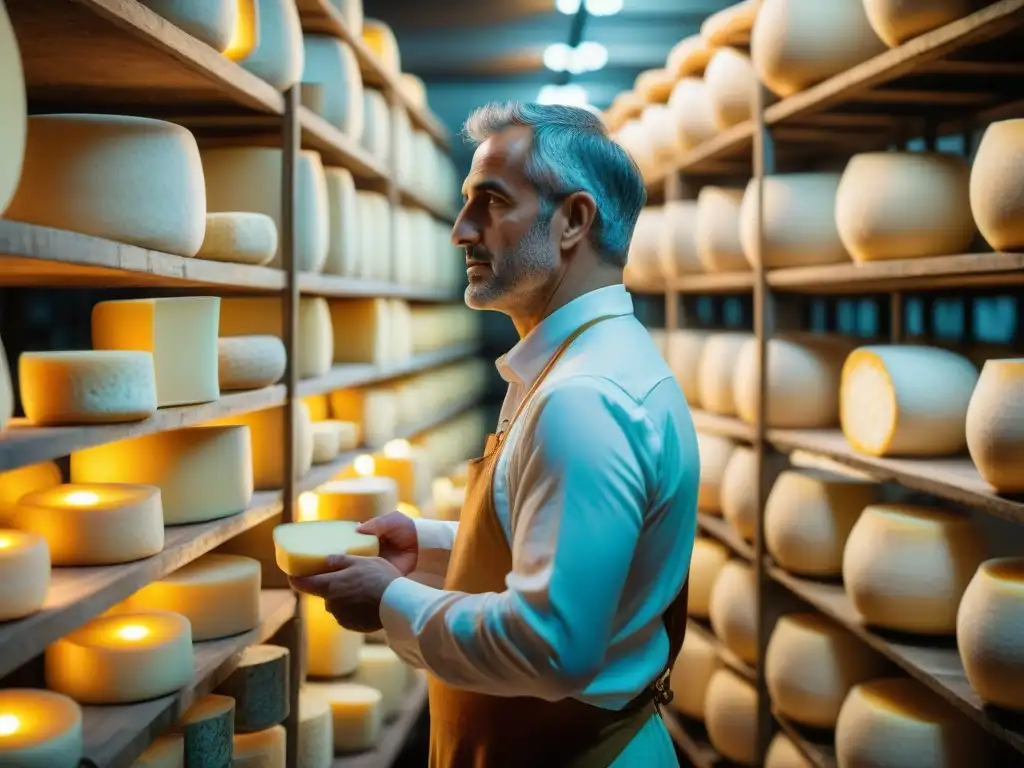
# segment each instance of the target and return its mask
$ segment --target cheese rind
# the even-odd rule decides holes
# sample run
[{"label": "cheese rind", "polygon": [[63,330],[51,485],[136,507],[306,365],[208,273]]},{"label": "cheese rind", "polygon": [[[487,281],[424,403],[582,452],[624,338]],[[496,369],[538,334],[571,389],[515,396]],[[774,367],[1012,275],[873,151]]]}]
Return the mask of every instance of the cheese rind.
[{"label": "cheese rind", "polygon": [[700,462],[700,481],[698,495],[698,507],[701,511],[721,516],[721,487],[725,471],[736,446],[734,441],[718,435],[698,433],[697,440]]},{"label": "cheese rind", "polygon": [[969,191],[972,216],[986,241],[997,251],[1018,252],[1024,249],[1024,204],[1019,193],[1022,163],[1024,165],[1024,120],[1013,119],[993,122],[986,128],[976,152],[971,171]]},{"label": "cheese rind", "polygon": [[336,37],[318,34],[305,34],[303,38],[304,50],[304,64],[301,83],[319,85],[323,90],[322,116],[348,136],[355,138],[362,133],[364,121],[362,84],[358,63],[352,49]]},{"label": "cheese rind", "polygon": [[286,351],[283,343],[278,337],[267,335],[226,337],[218,339],[218,377],[221,390],[226,391],[258,389],[278,382],[285,372],[287,362]]},{"label": "cheese rind", "polygon": [[891,48],[896,47],[903,43],[924,33],[945,25],[967,15],[979,6],[972,0],[935,0],[923,3],[907,3],[900,0],[864,0],[864,7],[867,18],[875,34]]},{"label": "cheese rind", "polygon": [[729,550],[721,543],[702,536],[696,536],[691,556],[690,574],[689,613],[697,617],[706,619],[709,615],[712,591],[722,569],[729,559]]},{"label": "cheese rind", "polygon": [[[722,474],[719,496],[722,514],[729,525],[740,537],[748,541],[754,541],[758,523],[758,481],[756,453],[753,448],[738,444],[732,452]],[[774,483],[776,478],[788,465],[785,454],[772,452],[764,457],[764,477],[769,484]]]},{"label": "cheese rind", "polygon": [[234,725],[236,734],[263,731],[283,722],[289,713],[289,666],[290,652],[288,648],[271,645],[256,645],[245,648],[237,667],[217,689],[218,694],[230,697],[235,700],[235,714]]},{"label": "cheese rind", "polygon": [[742,765],[752,767],[756,765],[757,743],[756,731],[757,713],[757,695],[754,687],[727,668],[721,667],[713,675],[707,689],[705,708],[705,722],[711,744],[723,756]]},{"label": "cheese rind", "polygon": [[336,480],[320,486],[316,489],[317,501],[317,519],[325,521],[350,521],[356,523],[363,523],[375,517],[394,511],[399,501],[399,485],[392,477],[372,477],[358,477]]},{"label": "cheese rind", "polygon": [[1024,410],[1024,359],[986,360],[971,397],[966,416],[966,440],[971,457],[982,478],[1001,493],[1018,493],[1024,490],[1024,427],[1020,418]]},{"label": "cheese rind", "polygon": [[0,716],[12,715],[29,726],[3,736],[3,747],[0,751],[0,766],[7,768],[77,768],[83,752],[83,728],[81,707],[67,696],[45,690],[21,688],[0,689]]},{"label": "cheese rind", "polygon": [[[328,302],[321,297],[302,297],[298,307],[298,346],[295,361],[299,378],[311,378],[325,375],[330,369],[334,351],[334,336]],[[219,329],[220,337],[271,335],[281,339],[283,335],[284,325],[282,301],[273,297],[223,298],[221,302]]]},{"label": "cheese rind", "polygon": [[758,85],[757,75],[749,56],[734,48],[724,47],[718,49],[712,56],[705,70],[704,77],[713,114],[715,121],[720,128],[725,129],[753,118]]},{"label": "cheese rind", "polygon": [[365,641],[364,634],[343,628],[327,610],[325,601],[319,597],[303,594],[304,619],[306,623],[306,644],[307,674],[312,677],[321,678],[336,678],[349,676],[355,672],[359,665],[360,651]]},{"label": "cheese rind", "polygon": [[133,764],[131,768],[185,768],[185,761],[184,739],[180,734],[165,734],[154,740]]},{"label": "cheese rind", "polygon": [[177,726],[184,739],[185,747],[185,768],[219,768],[230,764],[233,747],[235,701],[232,698],[215,694],[208,694],[190,707],[182,717]]},{"label": "cheese rind", "polygon": [[285,728],[281,725],[276,725],[268,729],[256,732],[234,734],[231,768],[286,768],[286,746],[287,734]]},{"label": "cheese rind", "polygon": [[748,664],[755,664],[757,660],[757,577],[750,566],[737,560],[730,560],[721,569],[712,588],[709,604],[709,617],[715,633],[727,648]]},{"label": "cheese rind", "polygon": [[807,759],[799,750],[790,738],[780,731],[773,738],[769,746],[765,759],[764,768],[814,768],[814,764]]},{"label": "cheese rind", "polygon": [[335,754],[344,754],[373,748],[380,739],[383,723],[382,694],[374,688],[353,683],[332,683],[328,684],[308,684],[308,688],[328,700],[332,713],[333,738]]},{"label": "cheese rind", "polygon": [[680,329],[669,332],[666,343],[666,360],[691,408],[701,407],[699,365],[707,335],[706,331],[691,329]]},{"label": "cheese rind", "polygon": [[218,212],[207,214],[205,236],[196,258],[205,260],[261,266],[268,264],[273,258],[278,248],[278,230],[273,218],[262,213],[250,212]]},{"label": "cheese rind", "polygon": [[715,646],[699,632],[690,631],[686,633],[682,647],[673,665],[670,677],[670,688],[674,696],[670,704],[672,708],[686,716],[702,720],[705,716],[705,702],[707,688],[714,673],[720,665],[719,659]]},{"label": "cheese rind", "polygon": [[274,528],[274,539],[278,566],[289,576],[308,576],[328,571],[326,562],[328,557],[342,554],[375,557],[379,551],[379,540],[373,535],[356,533],[357,524],[349,521],[331,520],[284,524]]},{"label": "cheese rind", "polygon": [[704,186],[698,195],[697,202],[698,209],[695,236],[698,258],[708,272],[725,272],[750,271],[751,267],[745,256],[740,237],[740,211],[745,190],[711,186]]},{"label": "cheese rind", "polygon": [[253,15],[256,32],[253,47],[239,51],[233,58],[247,70],[280,91],[285,91],[300,81],[304,65],[304,53],[300,18],[294,0],[253,0],[255,11]]},{"label": "cheese rind", "polygon": [[298,749],[297,768],[331,768],[333,760],[333,726],[331,708],[326,698],[304,687],[300,692],[299,702]]},{"label": "cheese rind", "polygon": [[61,470],[54,461],[46,461],[35,464],[28,465],[0,473],[0,528],[9,525],[11,518],[17,507],[17,502],[25,495],[34,491],[46,489],[61,484],[62,480]]},{"label": "cheese rind", "polygon": [[359,228],[363,225],[358,217],[357,194],[353,177],[348,169],[333,167],[326,167],[325,176],[328,199],[329,241],[327,257],[322,270],[327,274],[354,277],[358,276],[359,246]]},{"label": "cheese rind", "polygon": [[236,0],[142,0],[144,4],[189,34],[210,46],[219,52],[226,50],[231,42],[235,26],[237,11]]},{"label": "cheese rind", "polygon": [[405,695],[409,682],[409,669],[393,650],[386,645],[374,644],[364,644],[359,651],[359,662],[352,682],[374,688],[382,693],[382,715],[386,720],[395,716],[401,711],[405,701]]},{"label": "cheese rind", "polygon": [[51,561],[46,540],[42,535],[29,531],[0,529],[0,622],[22,618],[38,611],[45,602],[51,580]]},{"label": "cheese rind", "polygon": [[701,354],[699,368],[699,379],[700,401],[703,409],[715,414],[731,416],[736,414],[736,405],[734,395],[734,373],[738,359],[742,351],[752,337],[750,333],[730,332],[710,334],[706,339]]},{"label": "cheese rind", "polygon": [[0,123],[0,145],[5,148],[0,164],[0,215],[4,212],[15,192],[20,178],[25,149],[27,129],[27,106],[24,76],[16,36],[6,9],[0,3],[0,101],[5,107]]},{"label": "cheese rind", "polygon": [[[286,470],[284,451],[286,409],[282,406],[248,413],[211,422],[211,425],[247,427],[251,438],[251,450],[250,467],[253,486],[256,491],[283,489]],[[295,403],[293,435],[295,449],[293,470],[298,478],[304,476],[312,466],[313,443],[311,422],[305,404],[300,401]]]}]

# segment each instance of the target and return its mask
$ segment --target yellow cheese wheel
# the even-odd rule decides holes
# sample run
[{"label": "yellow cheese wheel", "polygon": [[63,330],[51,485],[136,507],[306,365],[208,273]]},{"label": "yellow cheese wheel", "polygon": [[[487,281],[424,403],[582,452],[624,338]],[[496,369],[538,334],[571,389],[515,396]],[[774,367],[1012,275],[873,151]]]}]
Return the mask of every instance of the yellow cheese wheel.
[{"label": "yellow cheese wheel", "polygon": [[333,342],[333,361],[340,364],[353,363],[366,363],[381,365],[395,361],[393,338],[394,332],[392,306],[388,299],[379,298],[333,300],[329,303],[331,317]]},{"label": "yellow cheese wheel", "polygon": [[399,490],[397,481],[390,477],[356,477],[332,481],[316,488],[317,502],[316,517],[321,520],[345,520],[357,523],[361,523],[394,510],[399,502]]},{"label": "yellow cheese wheel", "polygon": [[326,187],[328,200],[328,224],[329,236],[327,256],[323,268],[324,273],[349,277],[357,277],[359,238],[359,224],[357,208],[357,194],[353,177],[348,169],[327,166],[325,170]]},{"label": "yellow cheese wheel", "polygon": [[166,734],[154,740],[132,765],[132,768],[185,768],[185,747],[184,738],[179,734]]},{"label": "yellow cheese wheel", "polygon": [[715,46],[740,45],[749,42],[749,35],[754,23],[761,0],[742,0],[734,4],[708,16],[701,25],[700,34],[709,44]]},{"label": "yellow cheese wheel", "polygon": [[278,247],[278,230],[273,218],[264,214],[252,212],[222,212],[207,214],[205,235],[202,246],[196,255],[199,259],[261,266],[271,262]]},{"label": "yellow cheese wheel", "polygon": [[704,73],[704,81],[706,85],[714,119],[719,128],[724,129],[753,119],[759,85],[756,73],[749,57],[744,53],[733,48],[725,47],[717,50],[711,58]]},{"label": "yellow cheese wheel", "polygon": [[5,105],[0,122],[0,145],[5,148],[0,164],[0,216],[4,212],[18,186],[24,157],[27,129],[27,107],[24,78],[19,49],[12,24],[5,7],[0,2],[0,103]]},{"label": "yellow cheese wheel", "polygon": [[[753,448],[743,445],[737,445],[732,452],[723,472],[720,489],[720,504],[723,516],[733,530],[743,539],[753,542],[757,529],[758,504],[757,500],[758,478],[756,463],[756,453]],[[769,484],[774,483],[779,473],[786,469],[788,463],[785,454],[768,452],[764,460],[764,477]]]},{"label": "yellow cheese wheel", "polygon": [[365,640],[365,635],[340,626],[334,616],[327,611],[325,601],[321,598],[309,595],[301,595],[306,625],[306,647],[307,675],[316,678],[332,678],[347,677],[355,672],[359,664],[360,652]]},{"label": "yellow cheese wheel", "polygon": [[284,344],[278,337],[267,335],[242,336],[228,337],[218,339],[218,378],[221,391],[228,391],[257,389],[271,385],[279,381],[284,374],[287,360]]},{"label": "yellow cheese wheel", "polygon": [[232,58],[237,61],[248,71],[270,84],[281,92],[299,83],[304,66],[304,54],[302,32],[298,11],[294,0],[252,0],[254,11],[252,17],[256,31],[253,47],[241,45],[235,50],[229,49]]},{"label": "yellow cheese wheel", "polygon": [[636,93],[648,103],[663,103],[667,101],[677,79],[674,74],[668,70],[656,68],[642,71],[635,78],[633,90]]},{"label": "yellow cheese wheel", "polygon": [[143,4],[170,21],[184,31],[220,52],[224,51],[228,48],[234,34],[237,12],[236,0],[143,0]]},{"label": "yellow cheese wheel", "polygon": [[363,132],[364,116],[363,91],[358,62],[352,49],[346,44],[332,36],[319,34],[306,34],[303,38],[304,52],[303,85],[312,84],[322,89],[322,116],[349,137],[356,138]]},{"label": "yellow cheese wheel", "polygon": [[706,619],[709,615],[712,591],[722,569],[729,560],[730,552],[724,545],[717,541],[698,535],[694,541],[691,557],[689,576],[689,613],[694,616]]},{"label": "yellow cheese wheel", "polygon": [[864,7],[868,21],[877,36],[890,47],[894,48],[911,39],[961,18],[977,8],[979,4],[973,0],[916,0],[909,2],[902,0],[864,0]]},{"label": "yellow cheese wheel", "polygon": [[705,722],[710,742],[719,754],[739,764],[753,768],[757,762],[757,696],[755,688],[726,667],[721,667],[713,674],[707,690],[705,705]]},{"label": "yellow cheese wheel", "polygon": [[[311,378],[325,375],[330,369],[333,357],[334,339],[329,306],[326,299],[319,297],[302,297],[299,302],[296,365],[299,378]],[[282,302],[278,298],[262,297],[232,298],[221,300],[219,332],[221,337],[261,335],[271,335],[281,338],[283,333]]]},{"label": "yellow cheese wheel", "polygon": [[686,149],[693,148],[713,138],[719,131],[709,90],[704,80],[694,77],[685,77],[677,82],[667,104],[675,116],[680,136]]},{"label": "yellow cheese wheel", "polygon": [[697,220],[698,211],[696,202],[690,201],[670,201],[665,204],[662,224],[663,228],[660,253],[663,273],[669,280],[681,275],[703,272],[704,268],[698,256],[696,240]]},{"label": "yellow cheese wheel", "polygon": [[380,20],[364,18],[363,23],[362,35],[364,41],[375,55],[379,63],[387,70],[396,75],[401,72],[401,59],[397,40],[390,26]]},{"label": "yellow cheese wheel", "polygon": [[741,205],[745,190],[710,186],[704,186],[698,195],[697,229],[695,234],[698,256],[707,272],[723,272],[750,271],[751,267],[745,256],[739,234]]},{"label": "yellow cheese wheel", "polygon": [[792,740],[782,732],[778,732],[772,739],[765,757],[764,768],[814,768],[814,764],[801,753]]},{"label": "yellow cheese wheel", "polygon": [[415,105],[419,109],[427,109],[427,93],[425,84],[421,78],[409,73],[402,73],[399,81],[400,87],[405,97]]},{"label": "yellow cheese wheel", "polygon": [[1024,249],[1024,201],[1021,189],[1021,169],[1024,164],[1024,118],[991,123],[985,130],[975,155],[971,171],[969,191],[971,211],[981,233],[993,248],[1000,251],[1018,252]]},{"label": "yellow cheese wheel", "polygon": [[3,741],[0,750],[0,765],[4,768],[77,768],[83,752],[83,730],[82,713],[78,704],[69,697],[48,691],[24,688],[0,688],[0,722],[4,723]]},{"label": "yellow cheese wheel", "polygon": [[51,576],[51,563],[47,541],[42,535],[29,531],[12,530],[0,528],[0,622],[22,618],[38,611],[44,604],[49,588]]},{"label": "yellow cheese wheel", "polygon": [[235,733],[233,741],[232,768],[286,768],[286,748],[287,734],[283,725],[276,725],[265,730],[248,733]]},{"label": "yellow cheese wheel", "polygon": [[333,761],[333,726],[331,709],[328,699],[305,687],[300,690],[299,701],[298,747],[297,768],[331,768]]},{"label": "yellow cheese wheel", "polygon": [[986,360],[971,397],[966,416],[966,439],[972,460],[983,478],[1001,493],[1018,493],[1024,490],[1024,424],[1013,416],[1024,408],[1024,359],[1007,359],[1003,360]]},{"label": "yellow cheese wheel", "polygon": [[699,76],[703,73],[717,46],[710,45],[707,40],[698,34],[689,36],[678,42],[671,50],[667,58],[666,68],[678,78],[693,76]]},{"label": "yellow cheese wheel", "polygon": [[335,754],[343,754],[371,749],[377,744],[381,736],[383,722],[382,695],[377,689],[353,683],[326,683],[324,684],[308,684],[307,688],[328,701],[332,712],[333,738]]},{"label": "yellow cheese wheel", "polygon": [[752,334],[745,332],[723,332],[710,334],[705,341],[699,364],[700,387],[700,402],[703,409],[713,413],[729,416],[736,415],[736,407],[733,382],[735,369],[744,348],[752,338]]},{"label": "yellow cheese wheel", "polygon": [[700,632],[688,631],[680,651],[673,665],[670,677],[670,688],[674,696],[670,704],[674,710],[692,718],[703,720],[705,716],[705,707],[706,693],[712,677],[720,665],[716,647]]},{"label": "yellow cheese wheel", "polygon": [[721,569],[712,589],[709,606],[709,617],[715,633],[727,648],[742,660],[753,665],[757,659],[757,578],[752,567],[736,559],[727,562]]},{"label": "yellow cheese wheel", "polygon": [[700,511],[717,515],[721,515],[721,488],[725,471],[736,446],[735,442],[719,435],[698,433],[697,439],[700,462],[700,480],[698,496],[698,507]]},{"label": "yellow cheese wheel", "polygon": [[[255,490],[276,490],[284,487],[284,476],[286,471],[284,449],[285,411],[283,406],[248,413],[215,421],[211,425],[225,426],[229,425],[248,427],[251,439],[251,461],[253,486]],[[313,446],[312,425],[306,405],[300,401],[295,404],[293,428],[293,437],[295,449],[293,470],[296,476],[302,478],[312,467]]]},{"label": "yellow cheese wheel", "polygon": [[691,329],[680,329],[669,332],[666,342],[666,360],[691,408],[700,408],[699,365],[704,345],[708,335],[706,331]]},{"label": "yellow cheese wheel", "polygon": [[358,524],[347,521],[331,520],[327,521],[313,521],[280,525],[274,529],[274,540],[278,565],[288,576],[309,576],[327,571],[326,559],[333,555],[359,555],[372,557],[378,555],[379,541],[375,536],[355,532]]},{"label": "yellow cheese wheel", "polygon": [[664,209],[660,206],[641,209],[629,248],[627,267],[629,283],[639,288],[651,289],[663,286],[666,276],[663,270],[664,265],[660,255],[660,251],[664,229]]},{"label": "yellow cheese wheel", "polygon": [[59,485],[62,481],[61,470],[54,461],[47,461],[29,465],[0,473],[0,527],[8,526],[17,507],[17,503],[25,494]]}]

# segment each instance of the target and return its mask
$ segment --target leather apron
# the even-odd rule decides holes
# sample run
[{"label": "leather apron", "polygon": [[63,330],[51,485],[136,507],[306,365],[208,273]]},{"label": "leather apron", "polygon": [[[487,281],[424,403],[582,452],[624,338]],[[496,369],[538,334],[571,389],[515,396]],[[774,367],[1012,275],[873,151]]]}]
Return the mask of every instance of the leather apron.
[{"label": "leather apron", "polygon": [[[461,690],[429,676],[430,768],[608,768],[649,719],[658,712],[657,706],[671,700],[668,682],[671,666],[681,647],[686,626],[688,579],[663,616],[670,641],[670,651],[664,671],[622,711],[607,710],[570,698],[552,702],[533,697],[502,697]],[[443,588],[473,594],[506,591],[505,577],[512,571],[512,552],[493,503],[493,479],[504,435],[508,434],[539,386],[571,344],[591,326],[616,316],[610,314],[585,323],[566,339],[531,386],[503,433],[489,436],[484,456],[470,461],[467,490]]]}]

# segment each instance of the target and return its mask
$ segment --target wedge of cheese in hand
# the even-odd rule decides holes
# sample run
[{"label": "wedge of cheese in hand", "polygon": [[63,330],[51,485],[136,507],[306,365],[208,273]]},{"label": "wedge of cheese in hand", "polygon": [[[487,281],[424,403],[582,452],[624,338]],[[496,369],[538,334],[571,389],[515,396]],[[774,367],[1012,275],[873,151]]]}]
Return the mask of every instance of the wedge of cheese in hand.
[{"label": "wedge of cheese in hand", "polygon": [[276,561],[282,571],[290,576],[308,576],[328,572],[327,560],[329,556],[346,554],[374,557],[379,554],[379,542],[376,536],[356,532],[357,524],[349,521],[311,521],[307,522],[285,524],[275,527],[274,534]]}]

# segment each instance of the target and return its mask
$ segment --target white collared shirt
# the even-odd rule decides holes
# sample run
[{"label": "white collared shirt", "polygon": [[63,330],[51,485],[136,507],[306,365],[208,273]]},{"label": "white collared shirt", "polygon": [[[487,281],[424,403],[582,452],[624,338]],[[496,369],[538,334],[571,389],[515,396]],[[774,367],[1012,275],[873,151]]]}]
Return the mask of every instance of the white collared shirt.
[{"label": "white collared shirt", "polygon": [[[620,709],[661,673],[669,648],[661,617],[679,590],[687,573],[695,533],[699,462],[694,428],[682,391],[643,326],[634,318],[632,299],[621,284],[589,292],[551,314],[496,364],[509,385],[500,420],[510,419],[521,398],[563,341],[579,326],[603,314],[623,315],[594,325],[571,345],[507,436],[493,481],[495,508],[512,548],[513,566],[504,592],[474,595],[440,590],[408,577],[395,580],[384,594],[380,615],[391,646],[406,663],[426,669],[450,685],[492,695],[532,696],[550,700],[572,697],[603,708]],[[421,571],[443,574],[458,524],[417,519]],[[654,735],[672,749],[661,731]]]}]

